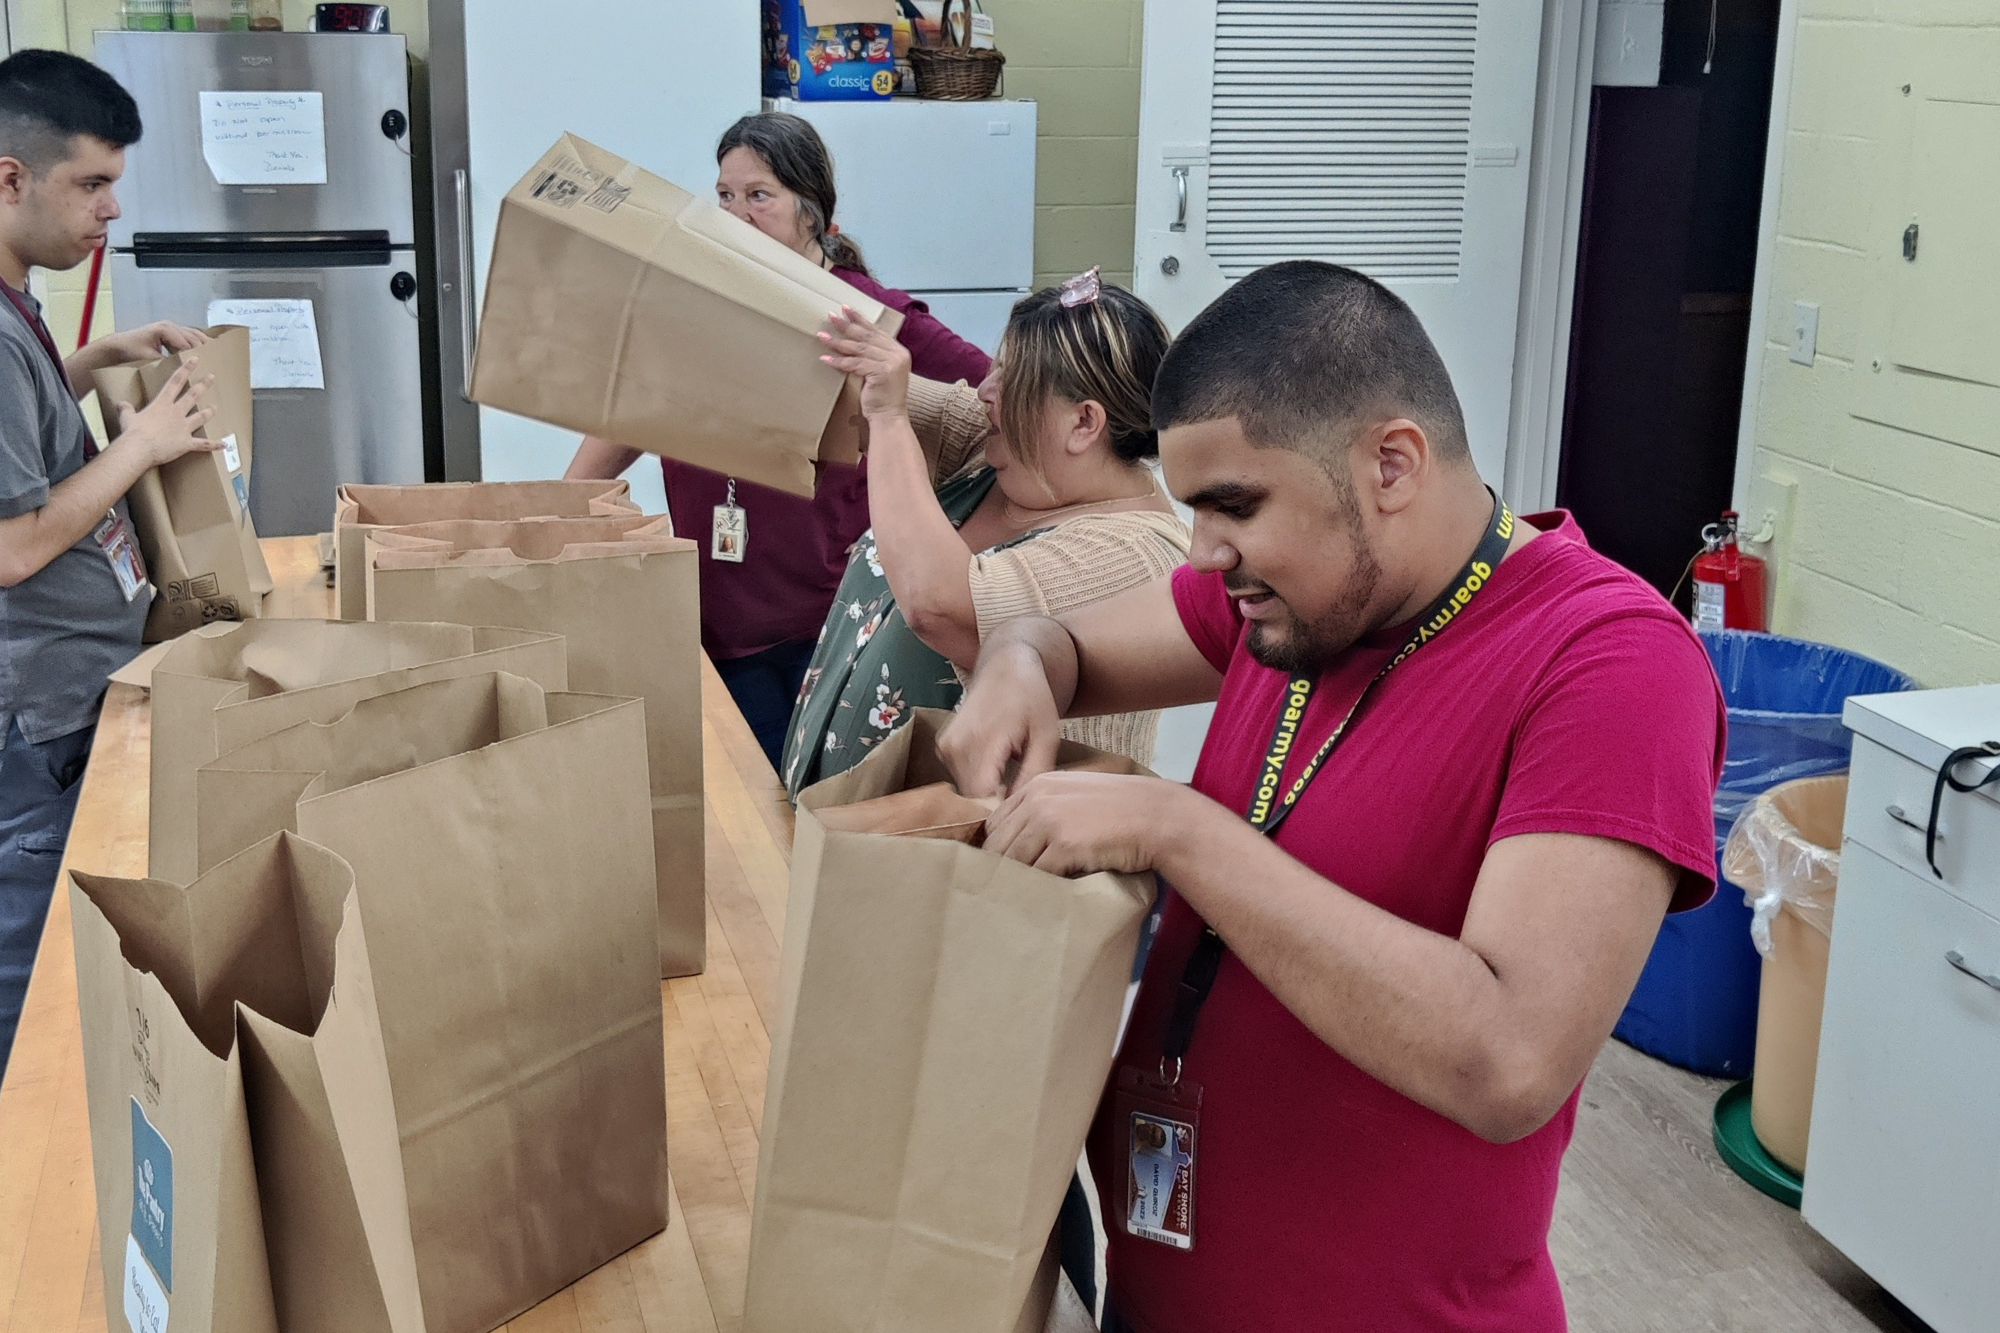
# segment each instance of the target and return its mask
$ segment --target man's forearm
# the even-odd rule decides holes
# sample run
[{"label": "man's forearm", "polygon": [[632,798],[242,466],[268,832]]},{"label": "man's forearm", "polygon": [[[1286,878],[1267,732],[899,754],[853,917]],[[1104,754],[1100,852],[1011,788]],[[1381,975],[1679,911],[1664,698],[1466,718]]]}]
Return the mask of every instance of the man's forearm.
[{"label": "man's forearm", "polygon": [[1486,961],[1465,944],[1397,917],[1318,875],[1220,805],[1184,788],[1174,809],[1160,811],[1161,838],[1155,868],[1220,935],[1235,955],[1286,1008],[1329,1047],[1389,1087],[1488,1138],[1510,1138],[1533,1127],[1512,1102],[1513,1072],[1499,1067],[1508,1062],[1508,996]]},{"label": "man's forearm", "polygon": [[1079,656],[1074,638],[1059,621],[1046,617],[1024,617],[1003,623],[986,638],[981,650],[982,670],[990,666],[995,670],[1023,668],[1042,672],[1059,715],[1066,716],[1075,698],[1079,676]]},{"label": "man's forearm", "polygon": [[0,586],[14,586],[40,572],[66,550],[88,535],[112,508],[149,468],[137,447],[127,447],[123,441],[115,441],[81,469],[51,489],[48,499],[40,508],[0,521]]}]

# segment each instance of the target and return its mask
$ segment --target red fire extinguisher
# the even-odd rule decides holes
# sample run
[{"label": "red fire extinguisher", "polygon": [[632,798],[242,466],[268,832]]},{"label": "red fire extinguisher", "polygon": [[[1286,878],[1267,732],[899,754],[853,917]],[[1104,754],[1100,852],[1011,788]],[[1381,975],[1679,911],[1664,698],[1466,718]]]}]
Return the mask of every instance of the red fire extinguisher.
[{"label": "red fire extinguisher", "polygon": [[1694,625],[1697,630],[1739,629],[1758,631],[1766,630],[1766,563],[1758,557],[1741,553],[1738,544],[1738,512],[1725,510],[1719,523],[1707,525],[1702,532],[1704,550],[1693,562]]}]

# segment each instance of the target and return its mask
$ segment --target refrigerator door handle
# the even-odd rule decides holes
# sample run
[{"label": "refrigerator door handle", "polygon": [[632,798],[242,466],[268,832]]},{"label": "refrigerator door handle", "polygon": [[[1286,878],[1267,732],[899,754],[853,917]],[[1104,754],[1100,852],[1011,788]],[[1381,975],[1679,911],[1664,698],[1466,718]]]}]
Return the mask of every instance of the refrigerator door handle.
[{"label": "refrigerator door handle", "polygon": [[473,301],[471,214],[469,196],[469,179],[467,169],[459,168],[452,173],[456,215],[459,289],[458,293],[462,367],[461,396],[466,402],[473,402],[470,396],[476,328]]}]

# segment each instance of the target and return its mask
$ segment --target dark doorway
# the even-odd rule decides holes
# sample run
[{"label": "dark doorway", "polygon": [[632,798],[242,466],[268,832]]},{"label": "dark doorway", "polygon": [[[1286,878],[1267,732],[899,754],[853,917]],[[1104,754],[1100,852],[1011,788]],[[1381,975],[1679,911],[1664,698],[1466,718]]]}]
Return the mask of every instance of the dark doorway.
[{"label": "dark doorway", "polygon": [[1660,87],[1594,89],[1585,180],[1558,495],[1595,546],[1668,594],[1700,547],[1700,530],[1731,503],[1779,9],[1778,0],[1667,0]]}]

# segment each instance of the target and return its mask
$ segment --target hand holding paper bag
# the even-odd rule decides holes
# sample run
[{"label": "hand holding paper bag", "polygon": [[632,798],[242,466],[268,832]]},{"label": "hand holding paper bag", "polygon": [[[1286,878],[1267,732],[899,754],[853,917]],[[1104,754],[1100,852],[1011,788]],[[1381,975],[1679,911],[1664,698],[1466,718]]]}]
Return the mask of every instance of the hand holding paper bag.
[{"label": "hand holding paper bag", "polygon": [[[1038,1333],[1057,1288],[1046,1245],[1107,1074],[1140,925],[1154,892],[1152,877],[1099,874],[1065,880],[966,844],[987,807],[952,793],[934,739],[947,714],[924,709],[857,766],[801,794],[759,1165],[744,1323],[749,1333],[865,1328],[873,1333]],[[1102,765],[1139,773],[1130,762],[1065,744],[1057,766]]]},{"label": "hand holding paper bag", "polygon": [[844,304],[893,334],[902,316],[715,205],[573,135],[565,135],[503,199],[483,303],[471,395],[478,402],[802,495],[813,494],[815,461],[854,462],[863,447],[857,395],[847,378],[823,363],[817,334],[830,313]]}]

